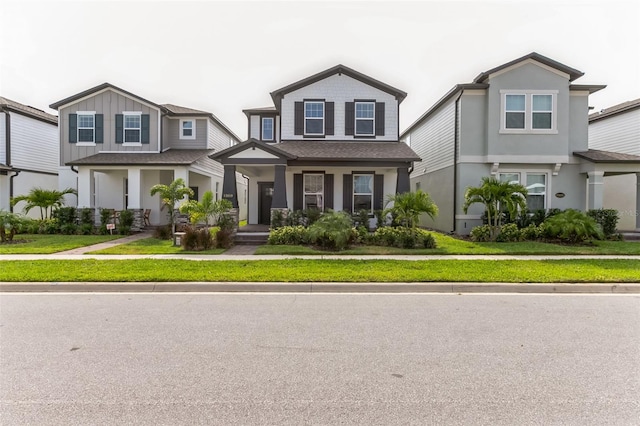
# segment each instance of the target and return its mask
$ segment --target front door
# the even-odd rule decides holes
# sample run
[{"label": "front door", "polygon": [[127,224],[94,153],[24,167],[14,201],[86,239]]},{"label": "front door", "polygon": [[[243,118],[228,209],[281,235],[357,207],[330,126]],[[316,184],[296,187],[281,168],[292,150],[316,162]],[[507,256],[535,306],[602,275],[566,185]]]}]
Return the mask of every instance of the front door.
[{"label": "front door", "polygon": [[258,224],[270,225],[270,214],[272,202],[274,187],[274,182],[259,182],[258,185],[259,196],[258,199]]}]

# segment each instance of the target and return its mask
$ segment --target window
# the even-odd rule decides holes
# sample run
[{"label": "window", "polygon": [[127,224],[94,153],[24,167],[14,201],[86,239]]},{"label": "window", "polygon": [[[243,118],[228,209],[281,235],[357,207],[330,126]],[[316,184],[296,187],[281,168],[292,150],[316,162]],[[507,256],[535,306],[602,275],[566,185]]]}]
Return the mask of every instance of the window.
[{"label": "window", "polygon": [[527,202],[527,209],[531,211],[546,209],[546,174],[542,173],[526,172],[528,173],[523,173],[524,177],[521,181],[521,173],[500,173],[499,176],[500,181],[520,184],[526,182],[525,186],[528,192],[526,200]]},{"label": "window", "polygon": [[361,210],[368,210],[371,214],[373,211],[373,190],[374,176],[371,174],[353,174],[353,212],[357,212]]},{"label": "window", "polygon": [[311,208],[323,210],[324,206],[323,202],[324,188],[324,174],[304,174],[304,209],[311,209]]},{"label": "window", "polygon": [[371,136],[375,135],[375,102],[355,102],[355,135],[366,136]]},{"label": "window", "polygon": [[189,200],[191,200],[198,201],[199,199],[198,187],[196,186],[190,186],[189,188],[193,191],[193,195],[191,196],[189,196]]},{"label": "window", "polygon": [[216,182],[215,185],[215,201],[218,201],[219,199],[219,188],[220,182]]},{"label": "window", "polygon": [[324,102],[304,102],[304,135],[324,135]]},{"label": "window", "polygon": [[141,113],[123,112],[124,120],[124,143],[141,143]]},{"label": "window", "polygon": [[180,120],[180,139],[195,139],[196,135],[195,128],[195,120],[191,119],[187,119],[183,120]]},{"label": "window", "polygon": [[77,141],[80,143],[95,143],[95,113],[77,112]]},{"label": "window", "polygon": [[263,117],[262,120],[262,140],[269,141],[273,141],[274,139],[274,118],[272,117]]},{"label": "window", "polygon": [[556,124],[556,103],[557,91],[501,91],[502,97],[502,114],[501,133],[557,133]]}]

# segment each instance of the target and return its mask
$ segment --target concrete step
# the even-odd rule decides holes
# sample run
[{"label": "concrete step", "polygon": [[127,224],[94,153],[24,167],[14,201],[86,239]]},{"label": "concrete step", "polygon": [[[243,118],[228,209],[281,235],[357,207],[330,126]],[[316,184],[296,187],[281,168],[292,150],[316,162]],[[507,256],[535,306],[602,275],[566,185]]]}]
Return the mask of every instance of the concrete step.
[{"label": "concrete step", "polygon": [[269,236],[269,232],[238,232],[233,240],[236,245],[261,245],[266,244]]},{"label": "concrete step", "polygon": [[623,237],[625,241],[640,241],[640,232],[622,232]]}]

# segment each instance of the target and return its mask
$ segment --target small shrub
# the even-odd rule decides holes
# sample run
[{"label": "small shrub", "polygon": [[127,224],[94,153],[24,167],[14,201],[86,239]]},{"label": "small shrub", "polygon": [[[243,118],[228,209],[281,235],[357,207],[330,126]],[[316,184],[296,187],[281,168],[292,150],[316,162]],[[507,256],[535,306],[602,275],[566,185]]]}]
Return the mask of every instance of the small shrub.
[{"label": "small shrub", "polygon": [[588,210],[587,215],[596,221],[601,227],[605,238],[609,238],[615,234],[619,218],[617,210],[613,209],[597,209],[593,210]]},{"label": "small shrub", "polygon": [[297,226],[285,226],[271,231],[268,240],[268,244],[273,245],[300,245],[307,244],[309,240],[308,231],[304,226],[299,225]]},{"label": "small shrub", "polygon": [[271,213],[271,223],[270,225],[271,229],[277,229],[282,227],[286,225],[286,220],[284,214],[282,210],[276,209],[278,210],[273,210]]},{"label": "small shrub", "polygon": [[233,245],[233,237],[232,239],[233,232],[228,229],[224,229],[220,228],[216,233],[215,238],[215,246],[219,248],[223,248],[228,249]]},{"label": "small shrub", "polygon": [[386,246],[410,249],[423,247],[426,248],[436,248],[436,243],[435,238],[427,231],[419,228],[413,229],[402,227],[383,227],[377,229],[374,233],[371,239],[372,244]]},{"label": "small shrub", "polygon": [[234,219],[231,215],[227,213],[222,213],[218,218],[217,222],[217,226],[222,230],[229,232],[229,234],[231,234],[235,228],[236,223]]},{"label": "small shrub", "polygon": [[185,235],[182,237],[181,242],[182,247],[186,250],[193,251],[201,251],[210,249],[214,247],[214,239],[208,227],[200,228],[190,226],[185,228]]},{"label": "small shrub", "polygon": [[41,234],[55,234],[59,231],[59,226],[57,220],[53,219],[46,219],[39,222],[38,233]]},{"label": "small shrub", "polygon": [[154,238],[164,240],[168,240],[172,239],[171,226],[172,225],[162,225],[164,226],[160,226],[155,230],[154,234]]},{"label": "small shrub", "polygon": [[357,212],[357,214],[354,219],[357,224],[358,227],[364,227],[369,230],[369,211],[365,209],[362,209]]},{"label": "small shrub", "polygon": [[118,225],[119,234],[124,235],[129,235],[131,232],[131,228],[133,224],[134,218],[133,212],[129,210],[124,210],[120,212],[119,219],[119,227]]},{"label": "small shrub", "polygon": [[68,225],[76,225],[77,212],[76,208],[72,207],[61,207],[53,211],[53,218],[57,220],[60,227],[62,228],[69,229]]},{"label": "small shrub", "polygon": [[93,210],[89,208],[83,208],[78,212],[79,220],[81,225],[90,225],[93,227],[94,223]]},{"label": "small shrub", "polygon": [[292,226],[305,225],[305,220],[303,211],[299,210],[295,210],[295,211],[290,212],[286,220],[286,226]]},{"label": "small shrub", "polygon": [[81,224],[78,228],[78,233],[82,235],[89,235],[93,234],[94,230],[94,228],[92,224],[88,224],[84,223],[86,224]]},{"label": "small shrub", "polygon": [[545,235],[551,238],[558,239],[564,242],[573,243],[580,243],[594,239],[602,239],[604,235],[600,227],[594,219],[577,210],[568,209],[563,212],[555,215],[551,217],[544,222],[545,228]]},{"label": "small shrub", "polygon": [[471,230],[470,236],[473,242],[487,242],[491,240],[491,230],[489,225],[483,225],[475,227]]},{"label": "small shrub", "polygon": [[540,227],[532,223],[528,226],[520,230],[521,238],[522,240],[527,241],[533,241],[538,240],[541,236],[541,231]]},{"label": "small shrub", "polygon": [[356,229],[357,236],[357,240],[361,242],[366,242],[369,238],[369,234],[370,236],[369,230],[364,226],[358,226]]},{"label": "small shrub", "polygon": [[423,242],[423,247],[429,249],[434,249],[438,246],[435,239],[431,233],[426,233],[428,234],[424,235]]},{"label": "small shrub", "polygon": [[516,223],[510,223],[502,226],[501,228],[496,241],[499,242],[516,242],[521,241],[521,233]]},{"label": "small shrub", "polygon": [[379,228],[387,225],[387,217],[384,213],[384,210],[379,209],[374,211],[374,216],[376,219],[376,227]]},{"label": "small shrub", "polygon": [[352,223],[350,215],[343,212],[337,212],[329,211],[322,216],[319,220],[309,227],[309,238],[311,243],[316,244],[325,249],[332,250],[342,250],[347,248],[352,238]]},{"label": "small shrub", "polygon": [[314,223],[318,221],[322,215],[322,211],[316,208],[311,208],[304,211],[303,212],[304,217],[306,218],[306,223],[305,221],[306,226],[310,226]]},{"label": "small shrub", "polygon": [[14,236],[18,231],[20,224],[22,220],[20,216],[11,212],[5,211],[0,210],[0,242],[12,241]]}]

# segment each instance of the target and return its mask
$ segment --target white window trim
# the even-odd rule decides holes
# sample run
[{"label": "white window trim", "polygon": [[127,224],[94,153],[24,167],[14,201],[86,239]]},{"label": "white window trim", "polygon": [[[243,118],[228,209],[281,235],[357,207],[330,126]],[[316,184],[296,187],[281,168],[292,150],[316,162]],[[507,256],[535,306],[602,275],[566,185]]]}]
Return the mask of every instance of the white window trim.
[{"label": "white window trim", "polygon": [[544,196],[544,209],[547,210],[551,208],[550,204],[551,184],[550,175],[551,177],[551,171],[545,170],[537,170],[533,169],[523,170],[504,169],[497,172],[497,178],[500,179],[500,175],[505,174],[517,174],[519,177],[519,183],[526,187],[527,175],[545,175],[545,190],[544,195],[540,194],[533,195],[535,196]]},{"label": "white window trim", "polygon": [[[354,136],[376,136],[375,125],[375,102],[371,101],[360,101],[354,103]],[[369,104],[373,106],[373,118],[357,118],[357,104]],[[372,121],[372,133],[358,133],[357,124],[358,120],[368,121]]]},{"label": "white window trim", "polygon": [[[304,135],[313,136],[321,136],[325,135],[325,124],[326,106],[324,101],[304,101]],[[322,118],[318,117],[307,117],[306,114],[307,110],[306,109],[307,104],[322,104]],[[322,127],[321,125],[322,131],[319,133],[311,133],[307,132],[307,119],[316,120],[322,120]]]},{"label": "white window trim", "polygon": [[[79,118],[77,119],[76,134],[76,146],[96,146],[95,139],[95,119],[96,111],[76,111],[75,113],[78,117],[81,115],[93,115],[93,142],[80,142],[79,132],[81,128],[79,124]],[[81,129],[88,129],[88,127],[84,127]]]},{"label": "white window trim", "polygon": [[[303,176],[303,208],[307,210],[306,201],[306,196],[309,195],[321,195],[321,202],[318,208],[320,211],[324,211],[324,203],[325,199],[324,194],[325,187],[324,186],[324,174],[320,173],[305,173]],[[320,176],[322,183],[322,192],[306,192],[305,187],[306,176]]]},{"label": "white window trim", "polygon": [[[374,203],[375,183],[375,175],[370,173],[354,173],[352,176],[352,213],[358,213],[355,209],[355,197],[358,195],[371,195],[371,207],[369,213],[373,214]],[[355,180],[357,176],[371,176],[372,186],[371,193],[356,193],[355,191],[356,189]]]},{"label": "white window trim", "polygon": [[[274,141],[275,139],[275,121],[274,117],[262,117],[261,120],[261,140],[266,141]],[[272,124],[271,125],[272,138],[265,138],[264,131],[264,124],[265,120],[270,120]]]},{"label": "white window trim", "polygon": [[[123,146],[142,146],[142,122],[141,118],[142,112],[138,111],[122,111],[123,119],[123,133],[122,138],[123,142]],[[139,130],[139,142],[126,142],[126,130],[128,129],[126,126],[126,116],[140,116],[140,127],[136,129]],[[135,128],[131,128],[128,130],[136,130]]]},{"label": "white window trim", "polygon": [[[557,119],[558,113],[557,104],[558,90],[500,90],[500,96],[501,100],[500,111],[501,115],[500,122],[500,134],[557,134]],[[533,105],[533,95],[552,95],[552,106],[551,129],[532,129]],[[520,129],[506,128],[506,95],[525,95],[525,125],[524,129]]]},{"label": "white window trim", "polygon": [[[179,139],[184,140],[192,140],[196,139],[196,119],[180,119],[179,128]],[[192,135],[190,136],[185,136],[183,133],[183,123],[185,123],[186,122],[192,122]]]}]

